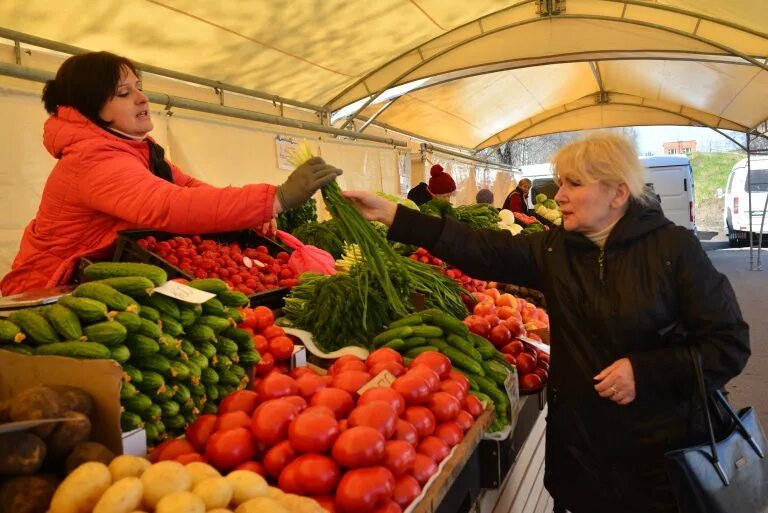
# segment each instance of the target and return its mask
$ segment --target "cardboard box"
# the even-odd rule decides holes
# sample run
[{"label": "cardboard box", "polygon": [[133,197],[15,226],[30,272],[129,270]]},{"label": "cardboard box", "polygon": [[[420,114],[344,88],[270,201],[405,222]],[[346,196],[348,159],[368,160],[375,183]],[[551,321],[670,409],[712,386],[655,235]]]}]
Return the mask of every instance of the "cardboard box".
[{"label": "cardboard box", "polygon": [[8,399],[28,388],[40,385],[68,385],[77,387],[90,394],[94,400],[95,408],[91,418],[92,426],[91,440],[102,443],[116,454],[123,454],[123,447],[120,420],[120,390],[122,378],[122,369],[114,360],[81,360],[58,356],[27,356],[7,351],[0,351],[0,400]]}]

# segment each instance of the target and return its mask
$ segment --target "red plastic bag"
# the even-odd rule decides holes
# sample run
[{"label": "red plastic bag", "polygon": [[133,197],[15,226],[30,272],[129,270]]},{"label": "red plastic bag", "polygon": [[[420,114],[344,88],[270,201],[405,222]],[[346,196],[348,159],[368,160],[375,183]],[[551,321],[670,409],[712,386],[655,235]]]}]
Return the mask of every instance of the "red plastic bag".
[{"label": "red plastic bag", "polygon": [[279,229],[276,233],[279,239],[285,244],[294,250],[291,255],[288,262],[288,266],[297,276],[305,272],[312,272],[331,275],[336,273],[335,260],[331,254],[321,249],[311,245],[306,245],[292,235]]}]

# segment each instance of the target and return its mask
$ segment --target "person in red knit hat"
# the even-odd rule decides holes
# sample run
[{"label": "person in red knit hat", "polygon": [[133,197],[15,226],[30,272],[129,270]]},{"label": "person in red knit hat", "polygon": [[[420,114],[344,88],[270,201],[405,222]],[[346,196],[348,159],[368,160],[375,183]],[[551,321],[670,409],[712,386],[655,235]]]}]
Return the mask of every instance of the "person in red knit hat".
[{"label": "person in red knit hat", "polygon": [[428,189],[432,196],[440,198],[448,201],[450,197],[456,190],[456,184],[450,175],[444,172],[444,168],[439,164],[435,164],[431,167],[430,174],[431,176],[429,180]]}]

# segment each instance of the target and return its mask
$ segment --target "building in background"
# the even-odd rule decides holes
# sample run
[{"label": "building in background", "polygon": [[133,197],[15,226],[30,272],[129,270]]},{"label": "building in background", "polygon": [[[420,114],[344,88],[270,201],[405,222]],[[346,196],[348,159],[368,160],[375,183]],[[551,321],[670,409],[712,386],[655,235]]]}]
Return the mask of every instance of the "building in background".
[{"label": "building in background", "polygon": [[696,152],[697,146],[697,140],[688,140],[686,141],[681,141],[667,142],[663,143],[663,151],[665,155],[688,154]]}]

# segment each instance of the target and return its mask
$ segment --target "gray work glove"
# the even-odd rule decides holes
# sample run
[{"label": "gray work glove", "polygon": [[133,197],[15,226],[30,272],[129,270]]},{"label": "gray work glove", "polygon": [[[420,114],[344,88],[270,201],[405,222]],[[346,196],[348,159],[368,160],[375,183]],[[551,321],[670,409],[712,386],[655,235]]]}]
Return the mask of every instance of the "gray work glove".
[{"label": "gray work glove", "polygon": [[341,175],[343,171],[326,163],[319,157],[313,157],[296,168],[284,183],[277,188],[278,198],[285,211],[300,206],[312,197],[316,191],[332,182],[337,176]]}]

